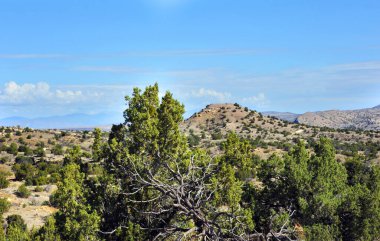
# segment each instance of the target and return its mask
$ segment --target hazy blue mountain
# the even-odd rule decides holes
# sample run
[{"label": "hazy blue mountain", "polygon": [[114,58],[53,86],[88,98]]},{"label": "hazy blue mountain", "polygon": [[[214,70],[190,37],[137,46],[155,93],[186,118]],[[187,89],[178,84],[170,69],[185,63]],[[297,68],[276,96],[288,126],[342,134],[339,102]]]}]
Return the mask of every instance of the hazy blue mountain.
[{"label": "hazy blue mountain", "polygon": [[309,112],[301,114],[297,114],[288,112],[279,112],[273,111],[263,112],[263,115],[269,116],[273,116],[286,121],[300,123],[309,125],[313,126],[328,127],[342,129],[350,128],[351,129],[376,130],[380,130],[380,105],[370,108],[361,109],[353,110],[332,110],[313,112]]},{"label": "hazy blue mountain", "polygon": [[0,126],[14,126],[29,127],[37,129],[86,129],[96,127],[101,127],[105,129],[109,128],[113,124],[115,124],[123,122],[123,117],[121,113],[117,113],[109,112],[111,113],[87,114],[82,114],[80,113],[61,116],[54,116],[35,118],[14,117],[10,117],[6,118],[0,120]]},{"label": "hazy blue mountain", "polygon": [[280,112],[272,111],[268,111],[266,112],[262,112],[263,115],[268,116],[272,116],[282,120],[285,120],[290,122],[294,122],[300,114],[293,113],[289,112]]},{"label": "hazy blue mountain", "polygon": [[359,109],[355,110],[333,110],[313,112],[308,112],[301,115],[297,117],[297,122],[300,123],[315,126],[321,126],[340,129],[354,129],[371,130],[375,130],[380,131],[380,105],[372,108]]}]

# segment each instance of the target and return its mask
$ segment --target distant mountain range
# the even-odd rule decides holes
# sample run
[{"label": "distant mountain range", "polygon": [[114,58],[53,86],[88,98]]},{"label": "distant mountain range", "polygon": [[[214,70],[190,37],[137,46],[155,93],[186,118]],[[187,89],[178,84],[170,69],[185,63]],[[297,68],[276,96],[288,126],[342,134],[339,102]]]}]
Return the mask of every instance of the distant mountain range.
[{"label": "distant mountain range", "polygon": [[375,130],[380,130],[380,105],[379,105],[372,108],[368,108],[355,110],[333,110],[313,112],[309,112],[302,114],[297,114],[286,112],[265,112],[262,114],[269,116],[273,116],[283,120],[310,125],[312,126],[327,127],[341,129],[352,129]]},{"label": "distant mountain range", "polygon": [[110,129],[111,125],[114,124],[123,122],[123,117],[121,113],[108,112],[110,113],[88,114],[74,114],[59,116],[54,116],[35,118],[13,117],[5,118],[0,120],[0,126],[15,126],[28,127],[36,129],[93,129],[94,127],[98,127],[104,129]]},{"label": "distant mountain range", "polygon": [[[380,130],[380,105],[371,108],[352,110],[333,110],[313,112],[308,112],[303,114],[299,114],[288,112],[282,112],[270,111],[261,113],[265,116],[273,116],[285,121],[306,124],[312,126],[336,128],[337,129],[352,129],[375,130]],[[55,116],[36,118],[12,117],[0,119],[0,126],[16,126],[29,127],[37,129],[92,129],[95,127],[99,127],[105,130],[109,130],[113,124],[122,123],[124,120],[121,112],[110,112],[109,113],[89,114],[74,114],[59,116]]]},{"label": "distant mountain range", "polygon": [[300,116],[302,114],[297,114],[289,112],[281,112],[273,111],[270,111],[266,112],[262,112],[263,115],[268,116],[273,116],[279,118],[277,119],[285,120],[289,122],[295,122],[295,121],[299,115]]}]

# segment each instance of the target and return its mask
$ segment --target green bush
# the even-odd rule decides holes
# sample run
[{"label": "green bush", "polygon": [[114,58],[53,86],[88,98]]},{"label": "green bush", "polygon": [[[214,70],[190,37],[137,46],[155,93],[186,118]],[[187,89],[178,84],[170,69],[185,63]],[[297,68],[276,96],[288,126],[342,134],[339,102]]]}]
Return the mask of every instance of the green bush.
[{"label": "green bush", "polygon": [[0,189],[3,189],[8,187],[9,186],[9,182],[7,178],[9,175],[9,173],[1,171],[0,174]]},{"label": "green bush", "polygon": [[37,187],[33,190],[36,192],[42,192],[43,190],[44,189],[40,186],[35,186]]},{"label": "green bush", "polygon": [[9,201],[5,198],[0,198],[0,215],[3,215],[3,213],[7,212],[9,209],[11,205]]},{"label": "green bush", "polygon": [[18,149],[19,152],[24,152],[24,155],[28,156],[33,154],[33,153],[32,149],[25,145],[20,145]]},{"label": "green bush", "polygon": [[58,144],[56,145],[52,148],[52,153],[55,155],[63,155],[64,153],[63,149],[61,145]]},{"label": "green bush", "polygon": [[18,151],[18,145],[15,143],[11,143],[11,144],[8,149],[7,152],[10,154],[17,155]]},{"label": "green bush", "polygon": [[16,180],[20,181],[24,180],[26,185],[44,185],[50,183],[56,183],[59,179],[59,175],[56,175],[58,172],[61,166],[60,164],[49,163],[45,161],[41,161],[34,165],[30,164],[32,163],[26,162],[18,164],[15,164],[12,168],[15,174]]},{"label": "green bush", "polygon": [[18,227],[25,231],[27,227],[23,219],[20,215],[11,215],[6,218],[8,226],[9,227],[13,226],[14,227]]},{"label": "green bush", "polygon": [[39,157],[45,157],[46,155],[45,151],[44,151],[43,147],[39,146],[38,148],[33,151],[36,156]]},{"label": "green bush", "polygon": [[8,156],[4,156],[0,158],[0,164],[4,164],[10,161],[10,158]]},{"label": "green bush", "polygon": [[29,197],[31,193],[27,187],[26,188],[25,184],[22,184],[17,190],[16,195],[21,198],[27,198]]},{"label": "green bush", "polygon": [[17,164],[20,164],[25,163],[34,164],[34,159],[33,157],[21,156],[17,156],[15,160],[16,165]]}]

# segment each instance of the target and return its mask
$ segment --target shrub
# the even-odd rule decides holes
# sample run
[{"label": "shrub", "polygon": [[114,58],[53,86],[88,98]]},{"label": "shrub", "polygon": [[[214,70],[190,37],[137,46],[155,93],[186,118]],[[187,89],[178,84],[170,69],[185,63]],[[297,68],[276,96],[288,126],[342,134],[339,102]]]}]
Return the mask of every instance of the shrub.
[{"label": "shrub", "polygon": [[9,201],[5,198],[0,198],[0,215],[1,215],[9,210],[9,209],[11,205]]},{"label": "shrub", "polygon": [[211,136],[213,140],[219,140],[223,138],[223,136],[221,132],[219,131],[217,131],[213,133],[212,132]]},{"label": "shrub", "polygon": [[27,187],[26,188],[25,184],[22,184],[17,190],[16,195],[21,198],[27,198],[29,197],[31,193]]},{"label": "shrub", "polygon": [[43,190],[44,189],[40,186],[35,186],[37,187],[33,190],[36,192],[42,192]]},{"label": "shrub", "polygon": [[26,163],[33,164],[34,164],[34,159],[33,157],[21,156],[17,156],[15,160],[15,163],[20,164]]},{"label": "shrub", "polygon": [[24,155],[32,155],[33,153],[33,151],[28,146],[24,145],[20,145],[18,149],[19,152],[24,152]]},{"label": "shrub", "polygon": [[37,171],[35,167],[30,163],[23,163],[19,164],[15,164],[12,168],[15,174],[15,179],[18,181],[26,180],[26,183],[29,184],[29,182],[28,180],[32,178],[35,174]]},{"label": "shrub", "polygon": [[190,133],[190,135],[188,137],[188,142],[191,147],[193,147],[199,145],[201,138],[197,135],[193,134],[195,133]]},{"label": "shrub", "polygon": [[1,171],[0,172],[0,189],[7,188],[9,186],[9,182],[7,178],[9,175],[9,173]]},{"label": "shrub", "polygon": [[44,151],[43,147],[39,146],[41,147],[38,147],[38,148],[34,150],[34,154],[38,157],[45,157],[46,155],[45,151]]},{"label": "shrub", "polygon": [[57,144],[58,145],[55,145],[51,151],[54,155],[63,155],[63,150],[62,146]]},{"label": "shrub", "polygon": [[11,215],[6,218],[8,225],[8,227],[14,226],[12,227],[18,227],[25,231],[27,227],[23,219],[20,215]]},{"label": "shrub", "polygon": [[0,164],[4,164],[10,161],[10,158],[8,156],[4,156],[0,158]]},{"label": "shrub", "polygon": [[17,155],[18,151],[18,147],[16,143],[11,143],[11,144],[8,149],[7,152],[10,154]]}]

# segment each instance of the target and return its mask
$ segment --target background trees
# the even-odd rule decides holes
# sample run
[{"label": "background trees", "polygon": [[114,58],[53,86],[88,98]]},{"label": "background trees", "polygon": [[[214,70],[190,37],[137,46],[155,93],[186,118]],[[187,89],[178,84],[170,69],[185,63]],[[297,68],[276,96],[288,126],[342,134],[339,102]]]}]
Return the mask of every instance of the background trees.
[{"label": "background trees", "polygon": [[[124,113],[125,123],[113,126],[107,141],[103,140],[101,130],[94,130],[95,139],[92,149],[92,161],[85,161],[79,146],[69,150],[58,178],[58,190],[51,198],[51,203],[59,209],[40,230],[27,234],[34,240],[225,240],[376,240],[380,238],[380,168],[366,163],[362,156],[356,154],[344,164],[336,160],[334,147],[329,139],[322,138],[310,148],[306,148],[305,141],[300,141],[283,155],[274,155],[263,161],[256,156],[253,144],[231,132],[221,144],[221,155],[211,156],[208,151],[188,146],[188,140],[180,131],[179,125],[183,120],[184,108],[168,91],[160,100],[158,86],[154,85],[142,90],[135,88],[132,95],[126,98],[128,106]],[[28,162],[16,165],[16,178],[27,180]],[[18,238],[23,228],[10,228],[8,236]]]}]

